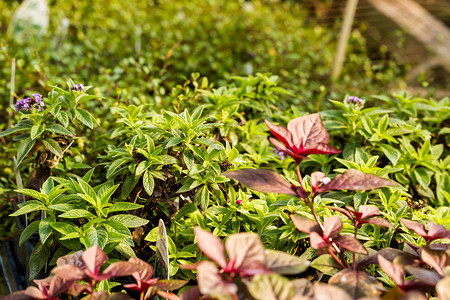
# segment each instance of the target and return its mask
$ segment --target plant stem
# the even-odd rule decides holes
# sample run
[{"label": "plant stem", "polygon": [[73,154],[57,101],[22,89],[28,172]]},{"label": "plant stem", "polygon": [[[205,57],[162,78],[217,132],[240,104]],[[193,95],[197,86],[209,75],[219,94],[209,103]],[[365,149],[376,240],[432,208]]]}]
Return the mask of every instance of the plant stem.
[{"label": "plant stem", "polygon": [[[353,270],[356,271],[356,261],[355,263],[356,258],[356,254],[357,253],[353,252],[353,260],[352,262],[353,266]],[[356,240],[357,236],[358,222],[359,221],[356,221],[357,223],[355,224],[354,231],[354,237]]]},{"label": "plant stem", "polygon": [[328,248],[328,251],[339,265],[345,269],[346,267],[342,262],[330,248]]},{"label": "plant stem", "polygon": [[303,181],[301,173],[299,168],[299,164],[296,164],[296,171],[299,182],[304,192],[305,191],[306,191]]}]

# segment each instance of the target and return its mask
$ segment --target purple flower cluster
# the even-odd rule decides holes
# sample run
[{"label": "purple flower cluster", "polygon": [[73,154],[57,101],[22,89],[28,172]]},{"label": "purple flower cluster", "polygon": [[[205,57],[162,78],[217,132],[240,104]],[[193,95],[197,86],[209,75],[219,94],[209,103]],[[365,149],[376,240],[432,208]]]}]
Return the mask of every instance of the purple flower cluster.
[{"label": "purple flower cluster", "polygon": [[41,111],[42,108],[45,108],[45,104],[42,99],[42,95],[38,94],[34,94],[30,97],[28,97],[20,100],[16,103],[15,108],[18,113],[21,109],[27,111],[34,107],[35,109],[36,107],[37,111]]},{"label": "purple flower cluster", "polygon": [[84,84],[73,84],[71,88],[71,91],[80,91],[84,90]]},{"label": "purple flower cluster", "polygon": [[285,158],[285,153],[279,149],[278,148],[274,148],[274,152],[278,155],[281,161],[283,161]]},{"label": "purple flower cluster", "polygon": [[355,96],[351,96],[347,98],[346,102],[349,103],[353,103],[357,104],[361,106],[364,106],[365,101]]}]

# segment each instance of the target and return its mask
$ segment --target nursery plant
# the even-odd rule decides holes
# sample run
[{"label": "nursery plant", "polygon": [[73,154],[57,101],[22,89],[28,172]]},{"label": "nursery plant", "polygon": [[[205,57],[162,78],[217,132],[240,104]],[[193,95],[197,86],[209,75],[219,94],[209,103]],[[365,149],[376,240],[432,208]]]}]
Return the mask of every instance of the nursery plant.
[{"label": "nursery plant", "polygon": [[[26,196],[12,216],[24,216],[20,244],[37,234],[29,264],[29,280],[48,277],[52,265],[57,264],[52,277],[35,283],[39,286],[11,296],[52,299],[62,292],[95,298],[128,296],[150,299],[156,294],[171,299],[194,299],[201,297],[215,299],[269,299],[324,298],[329,293],[346,299],[440,295],[448,294],[448,208],[439,205],[447,196],[435,187],[437,197],[424,209],[417,208],[413,175],[398,164],[395,148],[387,144],[405,138],[416,139],[414,131],[403,129],[401,119],[410,117],[380,108],[364,108],[364,101],[354,97],[332,102],[338,109],[306,115],[293,108],[286,115],[304,114],[289,121],[281,110],[264,109],[263,114],[272,121],[257,119],[262,110],[250,104],[254,96],[244,93],[250,86],[198,89],[190,96],[205,104],[192,109],[181,99],[176,111],[146,112],[146,106],[112,106],[106,129],[95,127],[98,117],[81,108],[89,101],[99,101],[99,95],[90,95],[88,88],[69,81],[67,90],[56,87],[45,96],[19,101],[17,107],[22,120],[9,130],[1,132],[2,137],[16,134],[16,157],[22,157],[16,169],[32,182],[15,191]],[[147,261],[154,259],[157,224],[160,217],[168,224],[169,272],[174,281],[152,278],[153,272]],[[435,131],[435,137],[429,139],[429,151],[435,155],[428,167],[441,166],[444,175],[446,159],[438,160],[449,150],[435,143],[445,142],[445,131]],[[374,144],[364,122],[379,124],[377,134],[392,129],[386,144]],[[219,116],[214,106],[222,101],[232,108],[229,115]],[[50,139],[66,150],[57,153],[48,147]],[[185,284],[193,286],[184,290],[177,296],[166,291],[180,288]],[[82,138],[92,136],[92,129],[105,138],[100,141]],[[24,153],[23,141],[27,138],[34,142]],[[257,89],[262,95],[274,88],[270,85]],[[135,278],[136,284],[130,279],[111,281],[123,275]],[[428,229],[417,221],[427,215]],[[105,252],[112,258],[105,269],[100,268],[107,258]],[[235,179],[250,190],[236,184],[227,178]],[[111,271],[113,266],[121,266],[121,272]],[[202,260],[202,254],[218,264]],[[86,261],[93,253],[92,267]],[[287,127],[275,125],[287,121]],[[400,184],[390,179],[389,175],[399,180]],[[62,265],[64,260],[77,262]],[[326,126],[333,130],[330,138]],[[72,121],[65,123],[64,114]],[[272,100],[263,104],[268,108]],[[99,153],[89,154],[93,148]],[[274,137],[268,137],[267,128]],[[225,238],[224,245],[218,236]],[[324,124],[322,115],[328,119]]]}]

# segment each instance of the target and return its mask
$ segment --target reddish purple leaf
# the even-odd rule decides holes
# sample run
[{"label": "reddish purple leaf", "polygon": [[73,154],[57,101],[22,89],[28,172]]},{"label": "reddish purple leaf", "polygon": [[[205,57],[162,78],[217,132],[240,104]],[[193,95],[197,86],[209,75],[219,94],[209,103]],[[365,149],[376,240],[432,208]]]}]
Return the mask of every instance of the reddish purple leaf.
[{"label": "reddish purple leaf", "polygon": [[202,261],[197,268],[197,277],[199,289],[202,294],[206,295],[210,294],[213,295],[217,294],[221,295],[228,294],[236,294],[238,290],[237,286],[232,282],[225,281],[222,276],[218,268],[212,262],[206,261]]},{"label": "reddish purple leaf", "polygon": [[297,215],[290,215],[290,217],[297,229],[302,232],[309,234],[312,232],[322,233],[319,225],[314,221],[307,218],[303,216]]},{"label": "reddish purple leaf", "polygon": [[344,300],[353,300],[353,298],[342,289],[336,286],[326,284],[322,283],[316,283],[314,286],[314,299],[323,299]]},{"label": "reddish purple leaf", "polygon": [[50,278],[52,278],[50,286],[48,292],[49,290],[49,297],[53,297],[57,296],[66,291],[73,285],[77,282],[73,280],[66,280],[58,276],[53,276]]},{"label": "reddish purple leaf", "polygon": [[373,216],[376,216],[380,214],[378,207],[370,205],[360,205],[358,209],[358,210],[361,214],[362,212],[361,219],[369,218]]},{"label": "reddish purple leaf", "polygon": [[106,254],[102,251],[100,247],[96,245],[94,245],[88,249],[83,253],[82,257],[87,267],[88,271],[92,274],[97,274],[100,268],[108,258]]},{"label": "reddish purple leaf", "polygon": [[265,267],[275,273],[285,275],[292,275],[304,272],[308,269],[310,265],[310,261],[301,257],[289,254],[285,252],[276,250],[266,249],[265,252]]},{"label": "reddish purple leaf", "polygon": [[333,216],[324,220],[324,237],[328,238],[332,238],[338,234],[343,229],[343,225],[341,220],[339,216]]},{"label": "reddish purple leaf", "polygon": [[242,169],[240,170],[232,171],[228,171],[222,174],[228,177],[232,178],[238,181],[242,184],[250,188],[259,192],[268,193],[278,193],[292,195],[297,196],[297,194],[293,188],[293,186],[276,172],[264,169]]},{"label": "reddish purple leaf", "polygon": [[316,143],[310,142],[307,146],[303,148],[302,155],[317,154],[337,154],[341,152],[343,152],[327,144]]},{"label": "reddish purple leaf", "polygon": [[54,268],[51,272],[56,275],[66,280],[70,280],[77,281],[82,279],[86,279],[86,276],[84,271],[77,267],[72,265],[62,265]]},{"label": "reddish purple leaf", "polygon": [[158,291],[157,294],[165,299],[170,300],[180,300],[180,298],[176,295],[172,293],[163,291]]},{"label": "reddish purple leaf", "polygon": [[377,253],[370,255],[358,262],[357,268],[360,269],[369,265],[374,264],[378,264],[378,256],[382,256],[389,261],[394,261],[394,259],[400,260],[406,262],[403,264],[412,264],[419,263],[417,256],[413,255],[410,253],[396,249],[392,248],[384,248]]},{"label": "reddish purple leaf", "polygon": [[212,260],[216,262],[221,268],[225,268],[227,263],[225,252],[225,248],[220,238],[216,237],[212,233],[202,229],[199,227],[195,227],[194,230],[197,240],[197,244],[203,254],[204,254]]},{"label": "reddish purple leaf", "polygon": [[316,113],[305,116],[296,118],[290,121],[287,126],[287,130],[292,134],[292,138],[294,145],[298,147],[302,144],[304,146],[311,142],[328,144],[329,140],[329,136],[327,131],[322,122],[321,117],[319,113]]},{"label": "reddish purple leaf", "polygon": [[413,231],[417,234],[425,238],[426,236],[427,238],[427,233],[423,224],[409,220],[401,218],[400,217],[400,221],[409,229]]},{"label": "reddish purple leaf", "polygon": [[378,297],[383,290],[383,284],[373,277],[366,272],[362,271],[356,271],[349,269],[344,269],[334,275],[329,279],[328,283],[340,287],[351,295],[353,299],[360,299],[364,297],[370,298],[371,297]]},{"label": "reddish purple leaf", "polygon": [[444,300],[445,298],[446,300],[450,299],[450,277],[446,277],[442,279],[441,279],[436,286],[436,290],[440,299]]},{"label": "reddish purple leaf", "polygon": [[47,299],[47,298],[39,289],[35,287],[29,286],[24,292],[24,294],[28,296],[33,298],[34,299]]},{"label": "reddish purple leaf", "polygon": [[416,279],[425,284],[434,287],[441,278],[442,278],[436,271],[422,268],[418,267],[409,266],[405,266],[406,271],[415,277]]},{"label": "reddish purple leaf", "polygon": [[34,299],[34,298],[25,294],[25,291],[17,291],[10,294],[1,298],[0,299],[3,300],[30,300]]},{"label": "reddish purple leaf", "polygon": [[316,190],[319,185],[323,183],[322,180],[326,178],[326,176],[323,172],[317,171],[318,172],[314,172],[309,176],[311,177],[310,184],[314,192],[315,189]]},{"label": "reddish purple leaf", "polygon": [[201,293],[198,286],[194,286],[182,292],[180,296],[180,300],[194,300],[200,297],[201,295]]},{"label": "reddish purple leaf", "polygon": [[450,230],[447,230],[443,225],[439,225],[432,222],[429,222],[428,225],[428,236],[434,240],[434,239],[445,238],[450,238]]},{"label": "reddish purple leaf", "polygon": [[144,261],[136,257],[132,256],[127,260],[131,263],[139,265],[144,267],[144,269],[132,273],[132,276],[138,281],[142,281],[151,279],[153,275],[154,271],[153,267],[151,265]]},{"label": "reddish purple leaf", "polygon": [[314,249],[318,249],[326,247],[328,247],[329,243],[329,242],[323,239],[323,237],[316,232],[311,232],[310,235],[310,243],[312,248]]},{"label": "reddish purple leaf", "polygon": [[329,145],[328,146],[329,136],[319,114],[313,114],[293,119],[288,124],[287,129],[281,126],[274,125],[266,120],[266,124],[274,135],[280,142],[277,141],[271,138],[270,140],[275,146],[288,155],[292,156],[295,160],[297,164],[309,154],[334,154],[342,152]]},{"label": "reddish purple leaf", "polygon": [[348,235],[343,235],[334,240],[335,243],[341,247],[352,252],[364,254],[367,254],[367,250],[364,247],[357,239],[352,236]]},{"label": "reddish purple leaf", "polygon": [[285,147],[290,147],[293,143],[292,139],[292,135],[287,128],[277,125],[273,124],[265,119],[265,122],[271,132],[280,142],[284,144]]},{"label": "reddish purple leaf", "polygon": [[320,193],[331,190],[367,190],[381,188],[381,187],[397,185],[397,183],[387,179],[371,174],[364,173],[355,169],[349,169],[343,174],[339,174],[328,183],[318,188],[317,191]]},{"label": "reddish purple leaf", "polygon": [[68,255],[63,256],[57,259],[57,266],[59,266],[67,264],[76,266],[80,268],[81,269],[83,269],[87,268],[85,263],[82,258],[82,256],[84,252],[83,250],[80,250],[78,251]]},{"label": "reddish purple leaf", "polygon": [[401,286],[404,284],[405,271],[402,267],[391,262],[380,255],[378,255],[378,262],[383,271],[393,280],[396,285]]},{"label": "reddish purple leaf", "polygon": [[228,254],[229,260],[224,271],[228,273],[237,272],[244,276],[259,274],[269,272],[264,266],[265,257],[264,254],[264,247],[258,235],[250,233],[231,234],[226,241],[225,245]]},{"label": "reddish purple leaf", "polygon": [[81,293],[85,292],[88,293],[92,293],[92,290],[90,286],[86,284],[75,284],[71,286],[67,292],[66,290],[66,294],[70,295],[74,297],[78,297]]},{"label": "reddish purple leaf", "polygon": [[442,251],[436,251],[428,249],[427,247],[423,247],[420,252],[421,258],[424,262],[433,268],[443,277],[445,277],[444,270],[444,268],[450,265],[450,258],[449,256],[446,252]]},{"label": "reddish purple leaf", "polygon": [[107,295],[107,300],[134,300],[130,296],[124,293],[117,292],[115,293],[114,293]]},{"label": "reddish purple leaf", "polygon": [[394,228],[392,224],[387,220],[380,217],[374,217],[369,219],[363,220],[362,219],[361,223],[367,223],[390,228]]},{"label": "reddish purple leaf", "polygon": [[327,206],[327,208],[332,210],[337,211],[343,214],[348,218],[354,223],[355,221],[354,217],[351,212],[345,209],[337,207],[331,207]]},{"label": "reddish purple leaf", "polygon": [[127,261],[120,261],[111,264],[100,274],[97,276],[106,277],[103,279],[107,279],[111,278],[116,277],[128,276],[136,272],[143,272],[147,270],[146,266],[145,266]]}]

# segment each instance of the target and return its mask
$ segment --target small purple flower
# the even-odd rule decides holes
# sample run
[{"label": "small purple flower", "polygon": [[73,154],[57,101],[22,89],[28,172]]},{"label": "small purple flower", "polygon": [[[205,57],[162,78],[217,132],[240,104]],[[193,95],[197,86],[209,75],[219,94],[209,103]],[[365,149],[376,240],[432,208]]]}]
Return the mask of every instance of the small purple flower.
[{"label": "small purple flower", "polygon": [[365,101],[355,96],[351,96],[347,98],[346,102],[348,103],[352,103],[357,104],[361,106],[364,106]]},{"label": "small purple flower", "polygon": [[237,199],[239,200],[236,200],[236,204],[240,206],[240,204],[241,206],[243,201],[241,199]]},{"label": "small purple flower", "polygon": [[84,84],[73,84],[71,88],[71,91],[83,91],[84,89]]},{"label": "small purple flower", "polygon": [[32,97],[28,97],[20,100],[16,103],[15,108],[18,113],[21,109],[27,111],[34,107],[35,109],[36,107],[37,111],[41,111],[42,108],[45,108],[45,104],[42,99],[42,95],[38,94],[33,94]]},{"label": "small purple flower", "polygon": [[285,153],[277,148],[274,148],[274,152],[278,155],[282,162],[285,158]]}]

